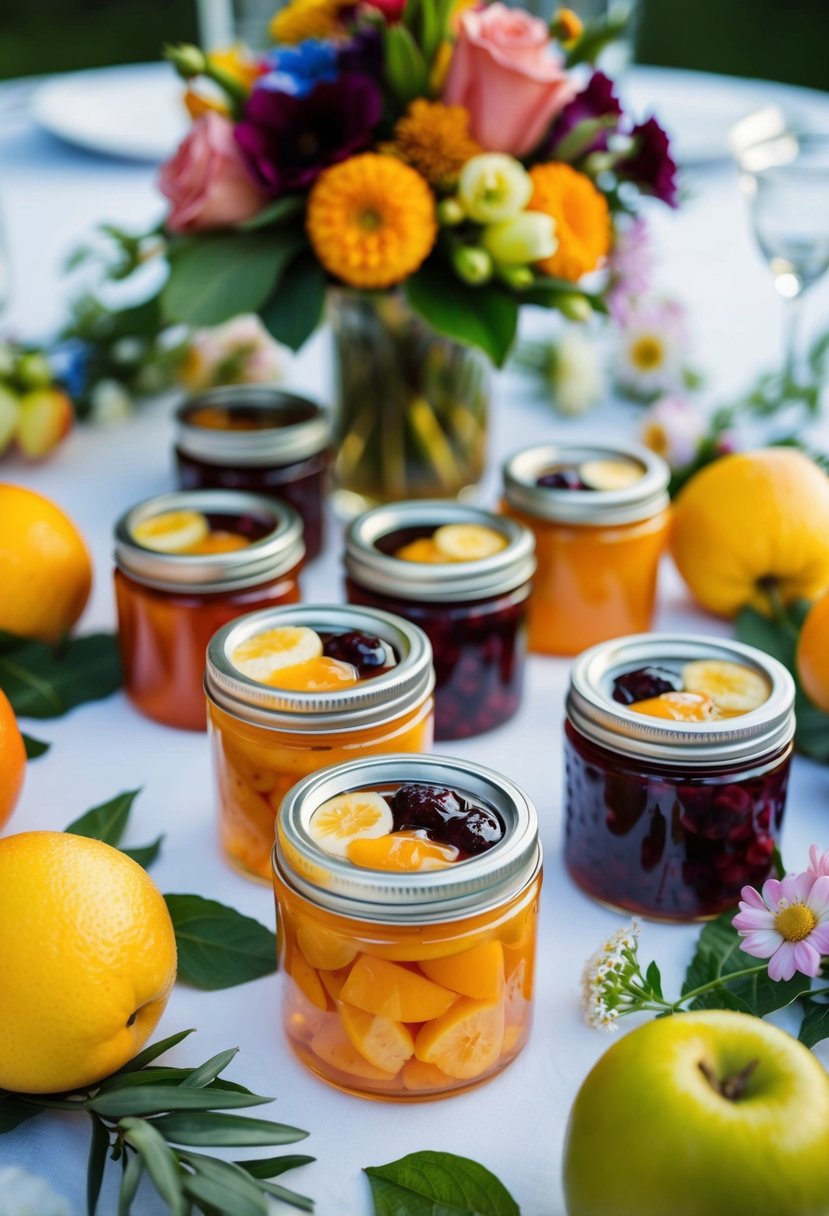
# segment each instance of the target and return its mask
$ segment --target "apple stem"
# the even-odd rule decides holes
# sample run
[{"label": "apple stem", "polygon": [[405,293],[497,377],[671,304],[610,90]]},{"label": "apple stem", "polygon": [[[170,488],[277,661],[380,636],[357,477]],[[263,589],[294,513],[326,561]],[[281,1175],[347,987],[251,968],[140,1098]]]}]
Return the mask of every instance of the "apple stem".
[{"label": "apple stem", "polygon": [[699,1069],[716,1092],[728,1100],[735,1102],[740,1100],[744,1095],[749,1081],[759,1062],[759,1059],[753,1059],[738,1073],[720,1080],[711,1067],[706,1061],[699,1061]]}]

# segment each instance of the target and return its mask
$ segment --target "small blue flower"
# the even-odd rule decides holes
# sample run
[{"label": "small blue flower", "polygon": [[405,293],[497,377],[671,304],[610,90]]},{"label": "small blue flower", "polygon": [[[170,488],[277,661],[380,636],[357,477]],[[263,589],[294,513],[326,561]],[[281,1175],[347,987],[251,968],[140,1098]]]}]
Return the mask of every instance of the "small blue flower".
[{"label": "small blue flower", "polygon": [[309,38],[295,46],[279,48],[268,55],[267,60],[271,70],[257,81],[256,88],[284,93],[294,97],[306,97],[320,82],[333,82],[339,74],[337,50],[331,43]]}]

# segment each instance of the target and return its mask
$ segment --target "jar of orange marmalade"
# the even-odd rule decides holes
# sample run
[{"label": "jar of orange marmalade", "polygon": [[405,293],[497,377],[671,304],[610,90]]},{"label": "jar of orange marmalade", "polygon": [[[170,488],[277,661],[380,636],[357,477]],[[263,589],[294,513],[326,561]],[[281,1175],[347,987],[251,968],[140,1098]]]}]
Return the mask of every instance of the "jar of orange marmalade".
[{"label": "jar of orange marmalade", "polygon": [[365,753],[429,750],[433,736],[433,674],[431,645],[418,627],[384,612],[334,605],[303,605],[251,614],[218,631],[209,644],[205,682],[218,792],[220,841],[229,860],[249,876],[269,881],[274,817],[283,797],[295,782],[325,766]]},{"label": "jar of orange marmalade", "polygon": [[140,712],[165,725],[194,730],[206,729],[203,683],[207,643],[219,627],[246,612],[269,605],[296,603],[300,597],[298,578],[304,552],[301,521],[292,508],[268,498],[237,492],[211,490],[163,494],[135,506],[118,521],[115,531],[115,584],[119,639],[127,695]]},{"label": "jar of orange marmalade", "polygon": [[273,856],[284,1025],[290,1045],[305,1065],[329,1084],[362,1097],[410,1102],[448,1096],[481,1085],[504,1069],[525,1046],[531,1026],[537,917],[541,882],[541,852],[535,808],[520,788],[498,773],[463,760],[440,757],[394,755],[356,760],[323,770],[294,786],[279,807]]},{"label": "jar of orange marmalade", "polygon": [[529,526],[535,534],[538,565],[529,605],[529,650],[539,653],[574,656],[593,644],[618,636],[645,631],[650,627],[655,601],[658,564],[665,545],[668,518],[670,469],[662,459],[641,446],[545,445],[525,449],[510,458],[504,466],[504,513]]}]

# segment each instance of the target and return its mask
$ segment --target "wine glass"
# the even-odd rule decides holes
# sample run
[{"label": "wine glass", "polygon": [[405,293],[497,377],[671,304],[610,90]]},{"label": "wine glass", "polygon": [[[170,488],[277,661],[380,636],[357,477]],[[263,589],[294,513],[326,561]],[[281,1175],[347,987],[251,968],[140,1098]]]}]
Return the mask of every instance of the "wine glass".
[{"label": "wine glass", "polygon": [[783,300],[786,313],[783,368],[786,385],[797,385],[801,302],[804,293],[825,274],[829,266],[829,133],[798,133],[783,129],[771,138],[736,149],[742,187],[758,245],[772,272],[775,289]]}]

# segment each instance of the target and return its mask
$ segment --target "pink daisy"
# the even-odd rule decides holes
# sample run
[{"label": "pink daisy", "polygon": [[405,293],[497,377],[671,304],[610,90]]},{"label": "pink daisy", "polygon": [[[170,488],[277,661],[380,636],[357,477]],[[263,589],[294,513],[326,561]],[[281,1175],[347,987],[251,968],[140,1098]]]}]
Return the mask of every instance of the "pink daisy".
[{"label": "pink daisy", "polygon": [[734,917],[733,925],[744,938],[742,949],[754,957],[769,959],[769,977],[776,981],[791,979],[797,970],[808,977],[819,974],[822,954],[829,953],[829,874],[818,877],[807,871],[800,874],[767,881],[760,892],[749,886],[743,888],[739,914]]},{"label": "pink daisy", "polygon": [[809,864],[806,872],[816,877],[825,876],[829,876],[829,850],[825,851],[821,851],[820,847],[816,844],[812,844],[809,849]]}]

